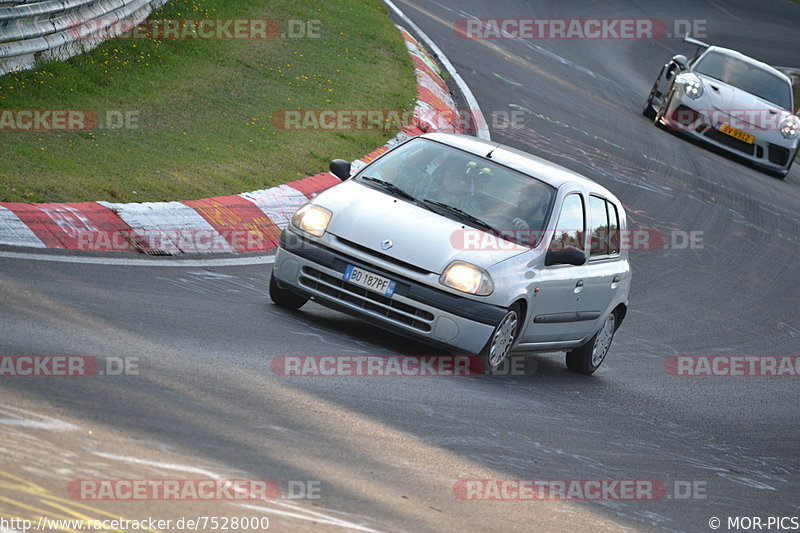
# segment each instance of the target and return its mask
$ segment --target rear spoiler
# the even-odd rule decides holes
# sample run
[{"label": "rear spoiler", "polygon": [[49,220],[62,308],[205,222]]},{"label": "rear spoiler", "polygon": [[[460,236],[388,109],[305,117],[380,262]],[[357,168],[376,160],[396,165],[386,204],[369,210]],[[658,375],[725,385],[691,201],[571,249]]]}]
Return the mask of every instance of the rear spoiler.
[{"label": "rear spoiler", "polygon": [[690,37],[688,33],[683,37],[683,42],[696,46],[699,48],[708,48],[710,45],[704,42],[695,39]]},{"label": "rear spoiler", "polygon": [[690,37],[688,33],[683,37],[683,42],[696,46],[697,48],[694,55],[694,60],[698,57],[701,49],[707,49],[710,45],[706,43]]}]

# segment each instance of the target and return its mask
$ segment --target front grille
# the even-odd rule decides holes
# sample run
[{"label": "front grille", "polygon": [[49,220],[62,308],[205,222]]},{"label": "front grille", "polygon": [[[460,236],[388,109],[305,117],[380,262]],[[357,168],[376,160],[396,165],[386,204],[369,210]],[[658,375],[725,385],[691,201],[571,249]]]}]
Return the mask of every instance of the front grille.
[{"label": "front grille", "polygon": [[754,145],[745,142],[730,136],[715,129],[709,129],[704,135],[713,140],[728,147],[736,150],[751,156],[754,154]]},{"label": "front grille", "polygon": [[768,156],[771,163],[782,166],[788,162],[789,156],[789,150],[785,148],[773,144],[769,144]]},{"label": "front grille", "polygon": [[311,267],[303,267],[299,281],[301,285],[324,294],[338,301],[354,305],[369,312],[409,326],[422,332],[427,333],[431,331],[434,317],[432,313],[398,301],[383,295],[358,286],[336,277],[329,275]]}]

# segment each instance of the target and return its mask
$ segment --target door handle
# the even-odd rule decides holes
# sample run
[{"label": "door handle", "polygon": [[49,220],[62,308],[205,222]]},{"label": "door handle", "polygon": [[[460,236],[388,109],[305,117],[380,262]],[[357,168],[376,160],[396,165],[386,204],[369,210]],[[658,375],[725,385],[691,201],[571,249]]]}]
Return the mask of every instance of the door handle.
[{"label": "door handle", "polygon": [[579,294],[583,289],[584,285],[584,281],[582,280],[578,280],[573,290],[574,294]]}]

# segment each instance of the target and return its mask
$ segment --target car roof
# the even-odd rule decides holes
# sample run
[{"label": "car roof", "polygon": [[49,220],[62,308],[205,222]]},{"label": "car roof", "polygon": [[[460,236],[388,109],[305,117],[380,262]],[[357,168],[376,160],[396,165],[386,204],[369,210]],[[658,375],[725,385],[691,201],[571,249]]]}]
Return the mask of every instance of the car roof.
[{"label": "car roof", "polygon": [[755,66],[767,71],[785,80],[789,85],[793,84],[787,75],[768,64],[764,63],[735,50],[730,49],[717,46],[709,46],[704,55],[709,52],[714,52],[734,57]]},{"label": "car roof", "polygon": [[[442,133],[426,133],[419,137],[439,142],[465,151],[489,161],[503,165],[533,177],[556,188],[569,183],[581,184],[590,191],[602,195],[619,203],[618,199],[608,190],[594,181],[555,163],[520,150],[505,146],[498,146],[498,143],[483,140],[476,137],[458,134]],[[488,160],[485,155],[493,150],[492,157]]]}]

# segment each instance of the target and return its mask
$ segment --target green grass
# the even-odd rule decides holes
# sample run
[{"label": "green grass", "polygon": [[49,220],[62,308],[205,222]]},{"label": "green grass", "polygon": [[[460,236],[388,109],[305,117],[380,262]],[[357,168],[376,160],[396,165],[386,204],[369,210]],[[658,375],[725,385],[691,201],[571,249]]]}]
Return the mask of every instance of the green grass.
[{"label": "green grass", "polygon": [[360,132],[284,131],[271,124],[272,112],[289,109],[413,109],[416,90],[413,67],[402,40],[380,0],[269,0],[173,0],[150,18],[277,18],[283,30],[288,19],[319,20],[320,38],[256,40],[112,40],[87,53],[64,62],[42,63],[36,70],[0,76],[0,109],[93,109],[103,118],[107,111],[131,111],[138,114],[139,129],[98,129],[87,132],[0,132],[0,201],[46,202],[97,200],[122,201],[157,201],[225,195],[272,186],[326,170],[331,158],[354,159],[378,147],[398,129]]},{"label": "green grass", "polygon": [[798,82],[793,85],[794,97],[794,102],[795,110],[797,110],[800,106],[800,78],[798,78],[797,81]]}]

